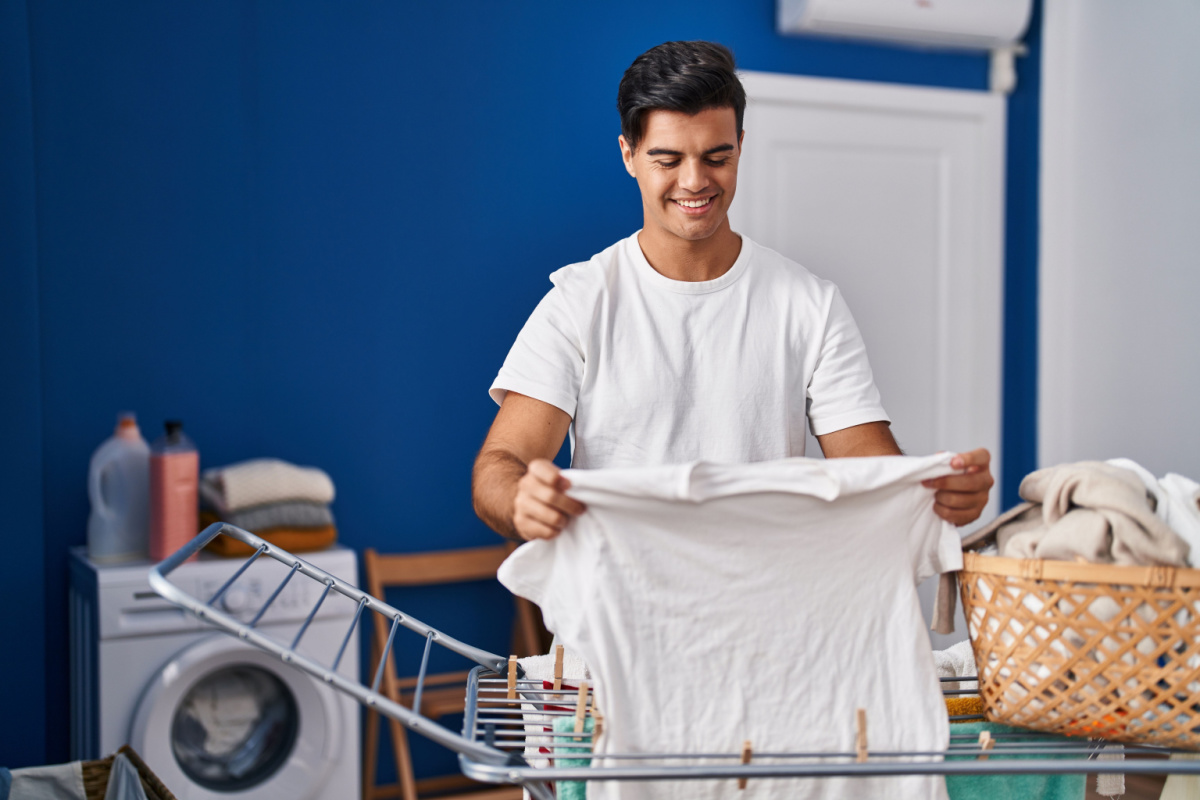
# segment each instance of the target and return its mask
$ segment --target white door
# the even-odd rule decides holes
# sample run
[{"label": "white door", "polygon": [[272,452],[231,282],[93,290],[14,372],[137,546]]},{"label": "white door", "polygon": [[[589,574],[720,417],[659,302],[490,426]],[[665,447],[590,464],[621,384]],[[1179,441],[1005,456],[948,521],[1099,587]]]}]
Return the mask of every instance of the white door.
[{"label": "white door", "polygon": [[[874,374],[899,444],[911,455],[986,447],[993,453],[992,474],[1000,472],[1004,140],[1005,108],[1002,95],[756,73],[741,74],[749,97],[737,196],[730,213],[733,227],[839,285],[864,336]],[[937,647],[966,637],[960,616],[955,637],[933,637]],[[995,493],[983,519],[993,517],[999,504]],[[921,591],[927,614],[933,587],[925,586]],[[811,439],[807,450],[816,455],[820,450]]]}]

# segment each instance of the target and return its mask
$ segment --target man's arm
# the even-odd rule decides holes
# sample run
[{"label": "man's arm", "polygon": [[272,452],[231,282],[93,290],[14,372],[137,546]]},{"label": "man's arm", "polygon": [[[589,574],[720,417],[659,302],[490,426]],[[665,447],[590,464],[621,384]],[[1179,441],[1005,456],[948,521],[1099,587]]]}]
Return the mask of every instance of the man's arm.
[{"label": "man's arm", "polygon": [[[984,447],[956,455],[951,462],[952,468],[965,470],[960,474],[947,476],[923,482],[926,487],[935,489],[935,513],[954,525],[965,525],[978,519],[986,506],[990,489],[995,483],[990,471],[990,454]],[[816,437],[826,458],[896,455],[903,454],[890,431],[888,423],[880,421],[855,426]]]},{"label": "man's arm", "polygon": [[573,516],[583,512],[585,506],[563,494],[570,484],[551,461],[561,448],[569,428],[571,416],[553,405],[510,391],[506,395],[474,465],[472,491],[475,511],[485,523],[502,535],[530,539],[555,537]]},{"label": "man's arm", "polygon": [[879,421],[854,426],[816,437],[826,458],[860,457],[871,456],[904,455],[891,433],[888,422]]}]

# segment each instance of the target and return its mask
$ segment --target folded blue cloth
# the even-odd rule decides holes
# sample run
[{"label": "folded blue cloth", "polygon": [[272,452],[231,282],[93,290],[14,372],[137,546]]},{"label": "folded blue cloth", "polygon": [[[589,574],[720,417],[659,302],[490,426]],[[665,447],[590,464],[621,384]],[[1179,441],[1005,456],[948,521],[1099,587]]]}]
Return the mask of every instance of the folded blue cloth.
[{"label": "folded blue cloth", "polygon": [[[583,748],[556,748],[555,767],[585,767],[591,765],[590,752]],[[587,783],[583,781],[557,781],[556,796],[559,800],[585,800]],[[554,719],[553,730],[557,733],[569,733],[574,731],[575,716],[564,716]],[[584,732],[590,734],[594,729],[594,720],[590,716],[585,719]],[[568,743],[573,742],[569,737],[555,736],[557,742]],[[586,755],[586,758],[573,758],[568,755]],[[582,742],[589,742],[587,738]]]},{"label": "folded blue cloth", "polygon": [[6,768],[0,766],[0,800],[8,800],[12,781],[10,771]]},{"label": "folded blue cloth", "polygon": [[[1024,774],[960,775],[946,775],[946,786],[950,800],[1084,800],[1087,775],[1083,774]],[[1034,733],[1024,729],[988,722],[952,724],[950,728],[952,734],[966,734],[976,739],[984,729],[993,734],[1025,734],[1024,741],[1053,743],[1064,742],[1078,743],[1080,740]],[[1055,756],[1037,755],[992,755],[992,760],[1006,759],[1055,758]],[[974,756],[949,756],[947,760],[957,760]],[[1006,737],[1004,742],[1013,742],[1012,738]]]}]

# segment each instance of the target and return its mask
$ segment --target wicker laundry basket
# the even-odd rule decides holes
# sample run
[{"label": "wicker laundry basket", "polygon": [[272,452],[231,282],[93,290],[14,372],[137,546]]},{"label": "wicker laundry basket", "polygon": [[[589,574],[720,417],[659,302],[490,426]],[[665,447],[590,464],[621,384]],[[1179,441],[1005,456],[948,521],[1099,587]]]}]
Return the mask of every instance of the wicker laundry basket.
[{"label": "wicker laundry basket", "polygon": [[[81,762],[86,800],[104,800],[115,755],[101,759]],[[129,745],[124,745],[117,751],[126,755],[137,770],[144,790],[149,800],[176,800],[175,796],[169,791]]]},{"label": "wicker laundry basket", "polygon": [[966,552],[960,580],[961,594],[979,674],[979,684],[989,720],[1051,732],[1200,750],[1200,569],[1122,566],[1003,558]]}]

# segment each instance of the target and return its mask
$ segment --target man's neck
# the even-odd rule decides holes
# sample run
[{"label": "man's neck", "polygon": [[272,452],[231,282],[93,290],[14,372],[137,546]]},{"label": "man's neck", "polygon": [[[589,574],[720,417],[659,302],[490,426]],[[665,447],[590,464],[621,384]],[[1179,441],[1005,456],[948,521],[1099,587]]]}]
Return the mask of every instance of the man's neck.
[{"label": "man's neck", "polygon": [[638,235],[638,243],[647,261],[653,269],[668,278],[679,281],[696,282],[713,280],[725,274],[733,265],[741,252],[742,242],[740,237],[733,232],[727,221],[711,237],[697,241],[690,241],[645,227]]}]

